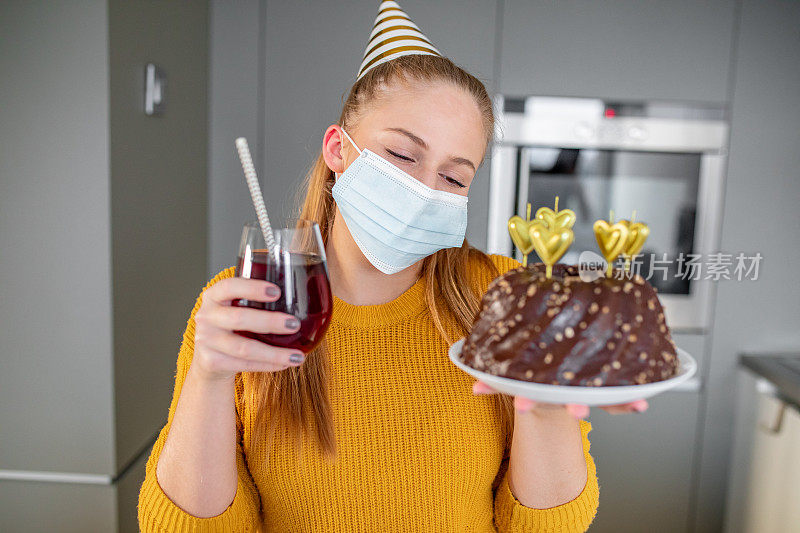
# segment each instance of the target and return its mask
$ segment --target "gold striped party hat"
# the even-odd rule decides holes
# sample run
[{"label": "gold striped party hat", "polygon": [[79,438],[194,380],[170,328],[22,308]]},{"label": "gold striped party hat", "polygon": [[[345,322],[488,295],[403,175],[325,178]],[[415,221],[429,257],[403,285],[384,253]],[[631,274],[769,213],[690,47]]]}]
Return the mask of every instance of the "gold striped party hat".
[{"label": "gold striped party hat", "polygon": [[385,0],[380,3],[378,14],[367,45],[356,82],[368,71],[372,68],[383,63],[404,55],[442,55],[423,34],[419,28],[399,6],[395,1]]}]

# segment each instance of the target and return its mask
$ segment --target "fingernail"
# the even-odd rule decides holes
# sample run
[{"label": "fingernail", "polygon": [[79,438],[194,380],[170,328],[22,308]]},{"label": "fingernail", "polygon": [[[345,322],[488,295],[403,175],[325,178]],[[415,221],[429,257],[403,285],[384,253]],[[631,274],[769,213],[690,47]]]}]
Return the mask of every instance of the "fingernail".
[{"label": "fingernail", "polygon": [[300,353],[294,353],[289,356],[289,361],[292,363],[297,364],[302,363],[304,359],[304,355]]},{"label": "fingernail", "polygon": [[300,324],[298,319],[293,317],[291,318],[287,318],[285,322],[285,328],[293,330],[299,328]]},{"label": "fingernail", "polygon": [[634,406],[633,404],[634,409],[638,412],[643,412],[647,410],[648,409],[648,405],[646,401],[642,400],[635,402]]},{"label": "fingernail", "polygon": [[278,297],[280,294],[280,289],[274,285],[270,285],[266,288],[265,292],[268,297]]}]

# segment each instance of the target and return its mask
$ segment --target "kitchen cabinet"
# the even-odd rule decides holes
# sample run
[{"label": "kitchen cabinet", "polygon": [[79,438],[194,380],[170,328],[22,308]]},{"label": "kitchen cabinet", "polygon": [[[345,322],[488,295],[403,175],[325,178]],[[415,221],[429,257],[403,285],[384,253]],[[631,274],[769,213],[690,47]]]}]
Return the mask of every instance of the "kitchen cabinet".
[{"label": "kitchen cabinet", "polygon": [[[207,7],[202,3],[136,3],[113,0],[106,2],[0,2],[0,103],[0,439],[0,532],[91,532],[136,531],[137,488],[143,479],[145,454],[167,417],[182,333],[198,292],[207,281],[206,180],[207,138]],[[147,116],[143,113],[145,64],[155,61],[166,73],[169,87],[163,116]]]},{"label": "kitchen cabinet", "polygon": [[[696,490],[696,533],[709,533],[722,531],[722,519],[730,468],[735,462],[730,459],[735,398],[733,383],[739,353],[796,350],[800,345],[800,329],[797,324],[800,285],[783,275],[800,263],[800,221],[797,207],[800,200],[800,183],[797,170],[800,166],[800,108],[797,104],[800,84],[800,33],[798,29],[800,2],[780,0],[745,0],[740,3],[735,63],[732,74],[731,131],[719,250],[735,253],[739,251],[758,252],[764,258],[758,280],[721,282],[717,284],[713,326],[709,332],[707,385],[701,426],[702,438]],[[770,217],[743,223],[743,213],[771,213]],[[764,238],[773,228],[781,228],[785,237]]]},{"label": "kitchen cabinet", "polygon": [[787,407],[781,400],[762,394],[759,398],[759,423],[750,430],[755,432],[742,531],[746,533],[777,533],[800,532],[800,486],[797,482],[800,477],[800,412],[794,407]]},{"label": "kitchen cabinet", "polygon": [[701,379],[704,374],[706,366],[706,358],[705,353],[708,334],[701,334],[689,333],[672,330],[671,334],[674,341],[678,347],[684,350],[692,356],[697,361],[698,367],[697,373],[693,379]]},{"label": "kitchen cabinet", "polygon": [[627,415],[611,415],[597,408],[592,409],[590,420],[593,428],[589,435],[592,455],[596,463],[600,489],[600,505],[590,531],[601,533],[618,533],[648,531],[649,533],[686,531],[690,507],[697,419],[700,394],[692,390],[665,393],[649,400],[650,407],[646,412]]},{"label": "kitchen cabinet", "polygon": [[740,369],[737,373],[735,424],[727,497],[725,524],[725,533],[800,533],[800,486],[797,482],[800,477],[800,354],[745,354],[739,358]]},{"label": "kitchen cabinet", "polygon": [[674,99],[700,101],[725,101],[728,97],[728,79],[734,28],[735,0],[715,0],[700,2],[685,2],[657,0],[608,0],[600,2],[585,0],[505,0],[503,4],[499,77],[500,93],[512,95],[580,96],[627,99]]},{"label": "kitchen cabinet", "polygon": [[54,483],[28,480],[0,481],[0,531],[18,533],[56,532],[61,533],[110,532],[123,533],[135,533],[139,531],[137,513],[137,506],[139,489],[145,478],[145,466],[151,450],[149,446],[139,454],[134,461],[113,484],[79,483]]}]

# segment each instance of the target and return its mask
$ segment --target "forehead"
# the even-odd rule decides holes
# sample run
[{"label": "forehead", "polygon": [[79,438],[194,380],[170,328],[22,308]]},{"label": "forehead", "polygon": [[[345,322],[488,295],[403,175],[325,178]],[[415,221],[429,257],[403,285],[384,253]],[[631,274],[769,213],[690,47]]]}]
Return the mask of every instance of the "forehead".
[{"label": "forehead", "polygon": [[412,132],[427,142],[433,152],[464,156],[478,163],[486,147],[486,134],[480,110],[472,95],[452,85],[444,83],[401,83],[395,82],[385,89],[364,117],[364,125],[371,129],[380,130],[387,128],[398,127]]}]

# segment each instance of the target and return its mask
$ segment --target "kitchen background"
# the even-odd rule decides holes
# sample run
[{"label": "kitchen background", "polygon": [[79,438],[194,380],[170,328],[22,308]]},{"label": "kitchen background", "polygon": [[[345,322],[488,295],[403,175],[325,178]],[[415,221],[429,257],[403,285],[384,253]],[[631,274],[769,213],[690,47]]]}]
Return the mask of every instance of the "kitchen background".
[{"label": "kitchen background", "polygon": [[[0,1],[0,458],[0,531],[136,531],[136,497],[149,448],[166,417],[181,334],[195,298],[210,276],[232,263],[243,222],[254,218],[232,139],[248,137],[272,217],[278,221],[289,213],[295,190],[320,145],[323,130],[337,119],[343,95],[354,80],[378,1],[207,1]],[[789,0],[550,0],[404,0],[401,4],[442,52],[482,79],[492,93],[514,96],[574,96],[625,102],[667,102],[720,108],[728,126],[715,250],[763,255],[758,280],[713,283],[707,325],[676,329],[676,342],[696,357],[701,366],[695,385],[654,398],[646,414],[615,417],[594,409],[591,440],[601,486],[601,504],[592,531],[799,531],[800,417],[790,403],[798,400],[788,363],[765,381],[770,357],[800,353],[800,285],[791,272],[800,260],[800,2]],[[486,250],[488,241],[491,160],[486,162],[470,192],[468,240]],[[145,64],[156,63],[166,75],[162,116],[143,113]],[[739,365],[742,354],[754,355],[756,373]]]}]

